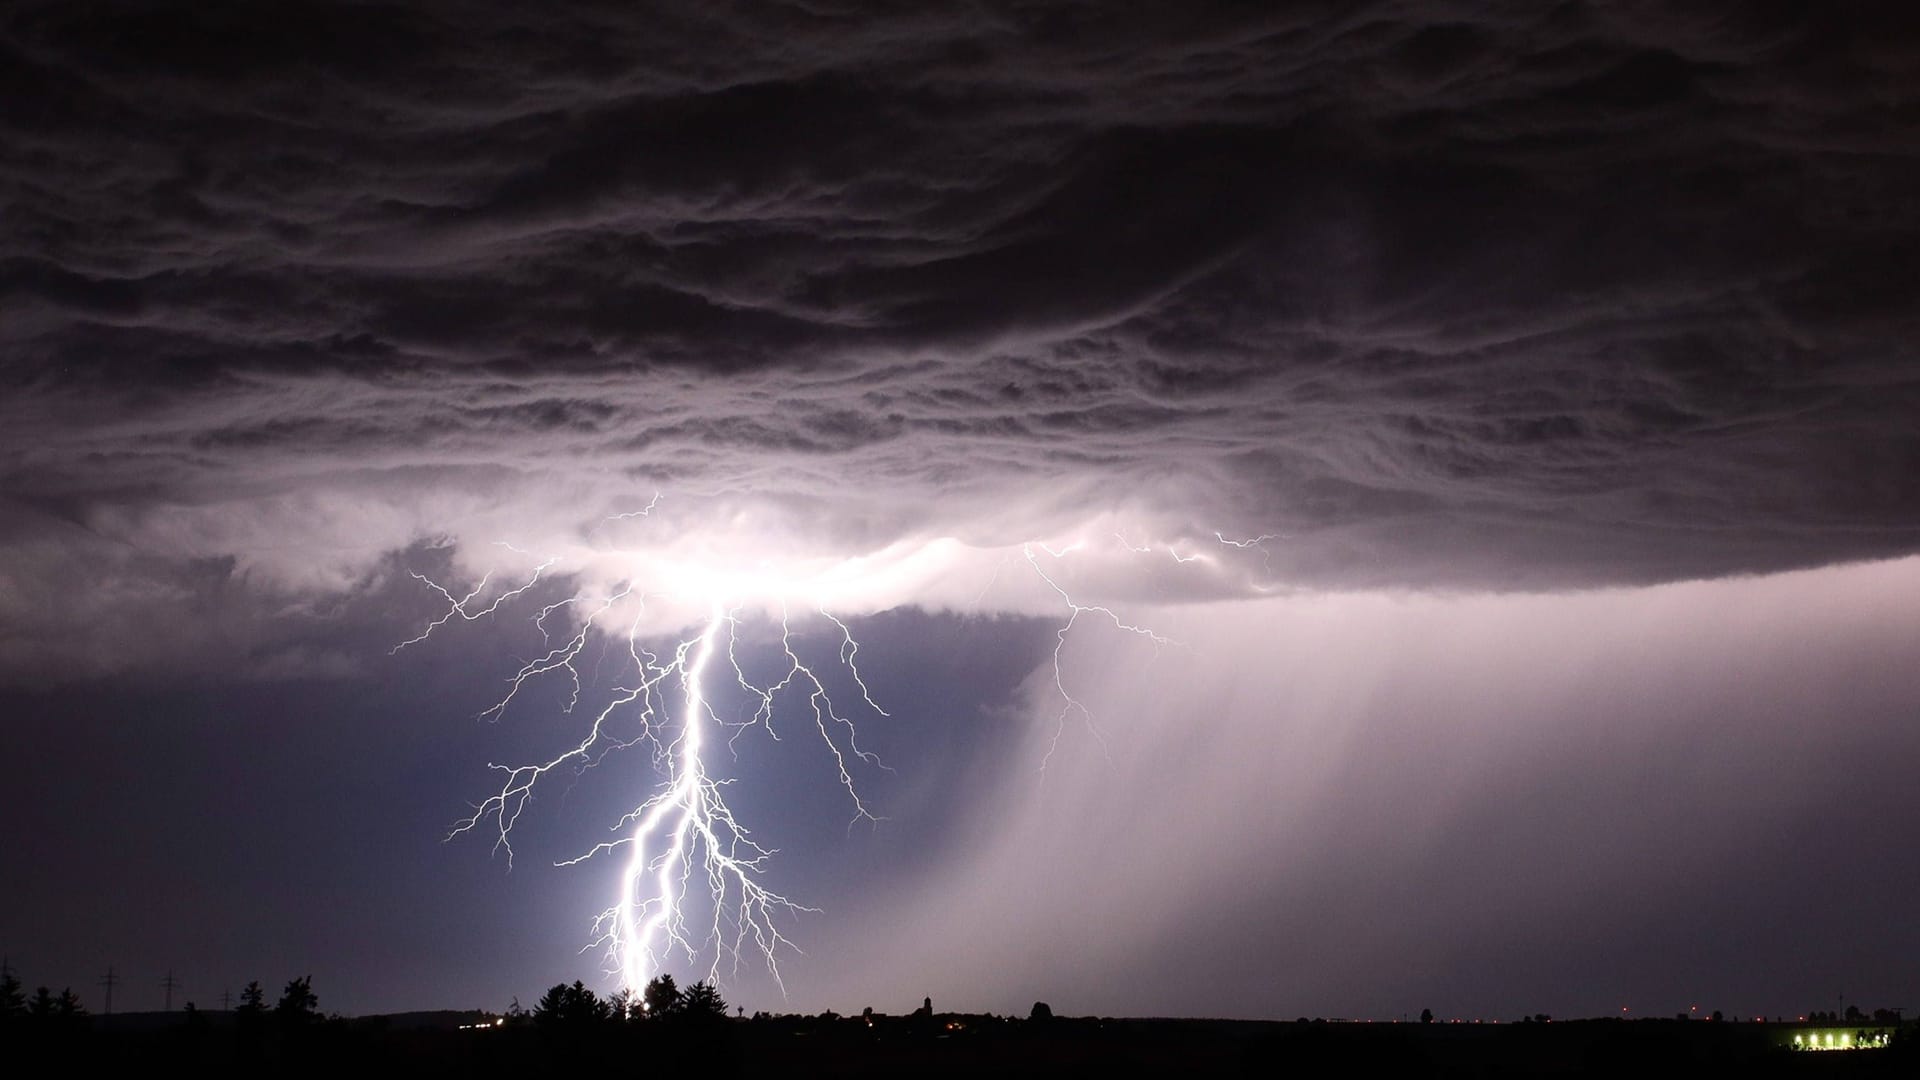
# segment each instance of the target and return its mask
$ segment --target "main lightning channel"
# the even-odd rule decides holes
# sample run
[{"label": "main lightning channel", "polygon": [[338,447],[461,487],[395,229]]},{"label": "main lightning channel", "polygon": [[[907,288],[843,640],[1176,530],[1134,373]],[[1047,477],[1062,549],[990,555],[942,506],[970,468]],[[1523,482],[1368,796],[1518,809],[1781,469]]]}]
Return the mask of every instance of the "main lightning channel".
[{"label": "main lightning channel", "polygon": [[[778,924],[811,909],[767,888],[760,878],[774,850],[757,842],[730,809],[706,759],[718,743],[729,749],[747,728],[760,727],[776,742],[775,702],[792,690],[807,698],[815,725],[854,811],[849,825],[877,821],[854,782],[856,768],[887,766],[860,745],[854,720],[839,710],[820,675],[800,657],[785,601],[778,602],[779,648],[786,669],[770,681],[750,678],[738,654],[742,609],[717,598],[707,604],[698,631],[657,654],[642,644],[650,596],[630,580],[611,587],[597,599],[582,593],[541,606],[532,620],[545,650],[520,664],[502,697],[479,716],[498,721],[530,685],[549,676],[566,680],[568,714],[579,705],[584,685],[578,663],[596,632],[623,645],[633,678],[616,680],[582,738],[551,758],[530,764],[489,766],[502,775],[501,784],[449,833],[490,832],[512,866],[512,831],[540,783],[559,771],[585,772],[615,751],[647,746],[662,781],[653,793],[612,825],[614,836],[559,864],[567,867],[601,856],[624,855],[614,900],[595,920],[587,950],[603,949],[611,973],[635,996],[677,956],[717,982],[728,959],[737,975],[743,958],[753,955],[785,994],[779,957],[797,949]],[[1103,605],[1080,601],[1048,567],[1086,549],[1084,540],[1057,547],[1036,540],[1019,545],[1019,554],[1064,610],[1052,652],[1053,689],[1061,705],[1041,768],[1043,774],[1070,717],[1078,714],[1104,746],[1105,740],[1086,705],[1071,690],[1063,672],[1066,643],[1085,619],[1162,646],[1173,642]],[[558,559],[547,557],[518,582],[501,586],[489,602],[490,573],[463,594],[413,573],[445,603],[445,611],[393,652],[418,645],[451,625],[494,617],[510,602],[549,582]],[[836,660],[870,713],[887,718],[859,667],[860,643],[847,623],[822,607],[814,610],[838,630]],[[709,696],[717,656],[754,709],[744,720],[723,720]],[[1140,554],[1163,550],[1182,566],[1207,557],[1116,538],[1127,551]],[[1242,540],[1214,534],[1224,547],[1262,549],[1270,534]],[[647,517],[661,499],[657,494],[645,508],[609,520]],[[571,632],[554,633],[548,621],[556,616],[573,623]]]},{"label": "main lightning channel", "polygon": [[[708,956],[707,979],[717,980],[728,957],[736,975],[743,956],[758,955],[784,994],[779,955],[798,948],[779,930],[778,917],[816,911],[766,887],[759,878],[774,849],[760,845],[734,815],[705,760],[712,736],[723,728],[772,727],[773,700],[790,687],[809,693],[819,735],[835,761],[839,779],[856,809],[852,821],[879,821],[861,799],[848,763],[849,756],[885,769],[877,756],[858,747],[854,723],[835,709],[822,680],[795,652],[788,615],[781,612],[781,651],[789,666],[778,680],[763,686],[749,679],[735,653],[740,629],[736,611],[716,602],[697,636],[679,642],[666,662],[638,646],[630,629],[628,650],[645,677],[639,690],[627,689],[608,709],[638,702],[643,730],[633,741],[651,740],[667,773],[665,786],[614,825],[623,834],[559,865],[572,865],[628,847],[615,902],[595,920],[596,945],[603,947],[625,988],[638,995],[676,952],[694,964]],[[709,669],[723,649],[720,636],[726,634],[724,655],[736,684],[760,703],[751,719],[730,725],[718,715],[708,697]],[[868,696],[845,623],[823,610],[819,613],[843,631],[839,659],[876,713],[886,715]],[[660,694],[668,678],[678,678],[679,723],[663,748],[667,723]],[[702,881],[710,899],[709,918],[696,926],[689,905],[695,883]],[[845,730],[837,740],[829,720]]]},{"label": "main lightning channel", "polygon": [[[706,628],[695,644],[692,662],[683,671],[684,715],[677,768],[669,789],[634,826],[630,837],[632,849],[626,868],[621,901],[614,909],[622,931],[618,942],[623,980],[628,990],[639,991],[648,983],[655,960],[654,937],[666,930],[679,909],[675,897],[674,871],[686,861],[689,839],[702,808],[704,769],[702,759],[704,718],[710,711],[702,687],[702,677],[713,652],[714,641],[727,614],[716,604]],[[647,842],[663,821],[677,811],[678,815],[664,854],[655,865],[648,861]],[[641,897],[642,880],[657,869],[657,903]]]},{"label": "main lightning channel", "polygon": [[[612,973],[635,995],[677,954],[716,981],[729,958],[735,975],[744,956],[757,956],[784,993],[779,956],[797,949],[778,924],[785,917],[815,910],[767,888],[759,878],[775,850],[758,843],[730,809],[705,759],[723,728],[763,727],[775,740],[774,702],[791,690],[804,695],[854,812],[849,824],[880,820],[861,797],[854,775],[855,762],[887,769],[877,756],[860,745],[854,720],[837,707],[820,674],[800,657],[786,605],[779,605],[779,649],[787,668],[775,679],[760,683],[749,677],[736,651],[741,634],[739,609],[713,601],[697,634],[658,654],[640,644],[648,597],[628,581],[595,600],[579,595],[541,606],[533,619],[545,650],[520,664],[501,698],[479,715],[497,721],[532,683],[549,676],[564,680],[569,714],[582,698],[579,662],[596,630],[623,641],[634,679],[614,688],[579,740],[550,759],[529,764],[490,766],[502,775],[501,786],[451,829],[450,837],[485,827],[512,865],[514,828],[540,783],[560,770],[586,771],[615,751],[648,745],[665,782],[612,826],[618,835],[558,864],[566,867],[627,848],[615,900],[595,921],[590,949],[603,948]],[[452,622],[484,619],[537,586],[556,561],[549,559],[483,606],[488,577],[463,595],[415,574],[446,602],[446,611],[395,651],[421,643]],[[751,718],[733,723],[722,719],[707,696],[717,655],[722,655],[734,682],[755,706]],[[860,645],[844,621],[823,608],[816,611],[837,629],[836,658],[870,711],[885,716],[858,664]],[[578,621],[564,636],[551,633],[548,619],[565,610]],[[630,623],[613,622],[622,603],[638,609]],[[696,882],[711,901],[694,915]]]}]

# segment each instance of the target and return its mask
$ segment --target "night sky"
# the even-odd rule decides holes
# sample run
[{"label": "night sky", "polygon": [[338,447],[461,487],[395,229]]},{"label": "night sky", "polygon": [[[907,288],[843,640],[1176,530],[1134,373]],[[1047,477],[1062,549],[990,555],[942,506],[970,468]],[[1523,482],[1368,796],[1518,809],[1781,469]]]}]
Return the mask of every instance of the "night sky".
[{"label": "night sky", "polygon": [[[326,1011],[505,1006],[565,979],[613,989],[589,925],[617,886],[615,860],[569,865],[662,781],[646,747],[554,770],[515,823],[512,867],[490,834],[447,834],[501,783],[489,765],[545,761],[579,741],[633,645],[670,653],[724,603],[746,675],[779,677],[782,627],[886,769],[852,758],[860,821],[802,692],[708,759],[740,819],[771,849],[763,882],[816,911],[780,920],[785,999],[759,962],[722,967],[722,992],[751,1011],[943,1008],[1136,1015],[1517,1016],[1920,1006],[1920,218],[1920,24],[1905,4],[1397,3],[1353,4],[343,4],[12,3],[0,17],[0,890],[0,949],[28,985],[74,986],[97,1012],[107,966],[124,978],[115,1009],[158,1008],[169,968],[196,1002],[309,973]],[[500,715],[482,715],[552,635],[631,584],[610,618],[586,630],[577,676],[536,679]],[[545,565],[531,589],[393,653],[448,610],[426,578],[483,606]],[[715,683],[716,717],[747,719],[750,697]],[[851,629],[870,708],[825,609]],[[675,953],[665,968],[692,982],[711,958]]]}]

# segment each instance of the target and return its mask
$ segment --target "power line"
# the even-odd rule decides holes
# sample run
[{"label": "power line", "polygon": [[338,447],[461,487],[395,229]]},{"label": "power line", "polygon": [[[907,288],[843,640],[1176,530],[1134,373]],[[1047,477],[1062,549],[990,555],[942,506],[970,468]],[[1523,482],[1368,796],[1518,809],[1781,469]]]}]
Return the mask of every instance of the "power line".
[{"label": "power line", "polygon": [[160,981],[165,993],[165,1002],[164,1011],[171,1012],[173,994],[176,989],[180,988],[180,984],[170,968],[165,977]]},{"label": "power line", "polygon": [[105,1000],[104,1017],[112,1017],[112,1004],[113,990],[120,980],[111,964],[105,974],[99,979],[97,984],[105,987]]}]

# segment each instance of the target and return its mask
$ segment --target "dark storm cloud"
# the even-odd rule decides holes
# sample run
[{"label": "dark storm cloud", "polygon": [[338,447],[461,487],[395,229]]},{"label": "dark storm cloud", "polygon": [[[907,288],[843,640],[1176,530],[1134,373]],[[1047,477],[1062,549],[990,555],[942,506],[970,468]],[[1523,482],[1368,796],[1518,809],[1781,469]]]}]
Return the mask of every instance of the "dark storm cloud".
[{"label": "dark storm cloud", "polygon": [[4,489],[59,521],[186,560],[276,549],[275,529],[308,543],[316,509],[346,520],[335,584],[426,534],[447,491],[549,511],[556,476],[574,506],[646,488],[812,500],[826,520],[850,490],[888,508],[858,532],[871,545],[911,530],[965,534],[975,510],[1017,495],[1047,521],[1100,511],[1123,490],[1195,534],[1277,532],[1272,571],[1297,584],[1546,587],[1726,574],[1901,553],[1920,547],[1920,387],[1914,364],[1919,47],[1901,7],[1563,5],[1197,5],[1122,14],[1102,5],[770,6],[294,5],[21,4],[1,24],[0,345],[6,357]]},{"label": "dark storm cloud", "polygon": [[[469,724],[552,629],[536,607],[634,580],[648,638],[820,579],[862,643],[863,684],[893,715],[868,727],[894,772],[872,793],[885,827],[848,831],[837,778],[746,740],[726,770],[793,897],[828,912],[796,927],[795,1008],[911,1008],[923,995],[1005,1011],[1044,995],[1065,1012],[1388,1015],[1409,1007],[1611,1011],[1622,998],[1797,1008],[1840,984],[1867,1003],[1908,1000],[1913,874],[1882,848],[1913,829],[1916,560],[1830,565],[1920,552],[1920,35],[1909,4],[1391,3],[1161,4],[31,2],[0,12],[0,702],[0,758],[26,763],[1,812],[0,879],[28,883],[0,927],[55,984],[190,959],[244,976],[311,970],[341,1007],[442,1007],[592,976],[578,939],[605,882],[583,873],[548,910],[482,860],[486,841],[422,853],[487,785],[485,762],[548,761],[585,719],[557,671],[501,725]],[[446,609],[408,571],[497,592],[547,555],[563,561],[521,607],[385,657]],[[593,786],[561,782],[528,818],[527,865],[579,853]],[[1166,647],[1065,608],[1054,580],[1166,637]],[[815,624],[794,639],[830,658],[845,640]],[[619,796],[645,755],[589,778]],[[591,696],[623,678],[598,660],[580,673]],[[325,965],[363,970],[337,993]]]}]

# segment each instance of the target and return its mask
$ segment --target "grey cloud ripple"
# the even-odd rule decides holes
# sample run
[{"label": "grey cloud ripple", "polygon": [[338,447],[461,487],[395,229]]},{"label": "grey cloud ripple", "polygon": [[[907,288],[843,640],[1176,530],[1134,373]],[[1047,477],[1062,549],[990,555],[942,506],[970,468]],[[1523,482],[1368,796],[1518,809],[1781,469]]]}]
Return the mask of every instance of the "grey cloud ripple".
[{"label": "grey cloud ripple", "polygon": [[1146,13],[1067,5],[881,6],[858,15],[810,5],[423,5],[17,4],[0,23],[0,201],[1,487],[67,523],[327,490],[380,492],[462,476],[606,475],[614,482],[834,502],[855,489],[893,502],[892,530],[964,531],[958,517],[995,498],[1045,491],[1084,508],[1119,490],[1207,528],[1286,533],[1271,555],[1275,575],[1297,584],[1549,588],[1743,573],[1900,554],[1920,548],[1920,365],[1915,365],[1920,171],[1919,43],[1897,5],[1815,9],[1617,4],[1180,6]]}]

